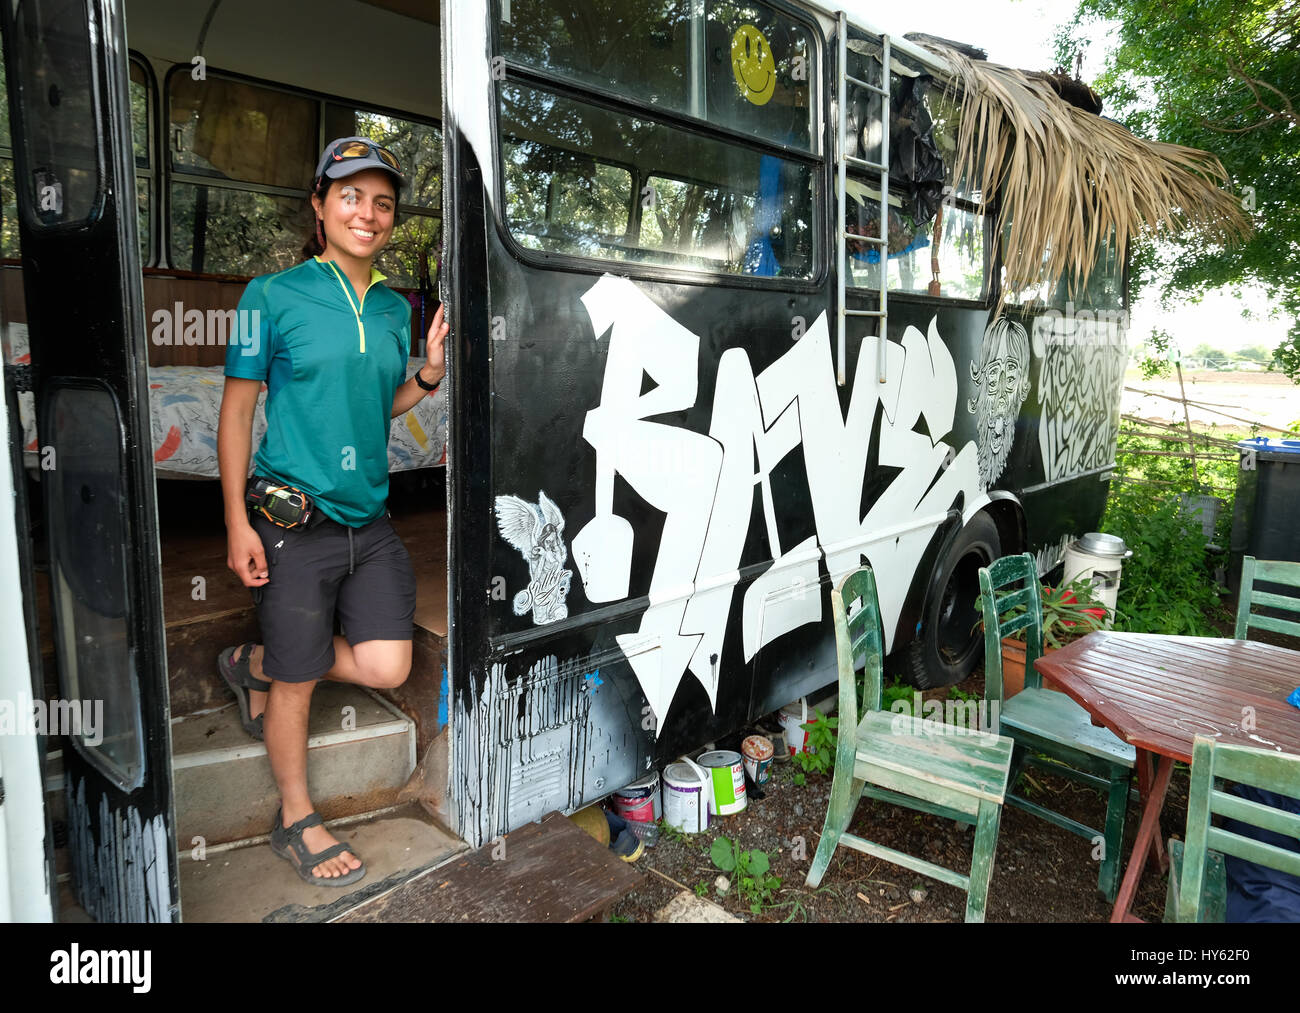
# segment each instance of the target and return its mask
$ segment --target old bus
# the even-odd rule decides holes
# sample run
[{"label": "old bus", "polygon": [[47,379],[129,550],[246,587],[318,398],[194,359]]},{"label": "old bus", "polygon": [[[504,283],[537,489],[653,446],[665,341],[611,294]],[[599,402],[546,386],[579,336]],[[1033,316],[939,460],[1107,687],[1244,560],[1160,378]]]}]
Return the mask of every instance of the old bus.
[{"label": "old bus", "polygon": [[249,278],[297,262],[312,164],[325,139],[360,132],[391,146],[413,169],[383,271],[411,301],[414,352],[440,298],[453,324],[446,391],[392,426],[392,509],[420,579],[414,668],[404,687],[379,695],[320,688],[310,739],[313,796],[326,818],[414,843],[360,886],[395,882],[555,811],[572,811],[835,680],[828,587],[865,560],[878,572],[891,671],[926,687],[959,681],[977,664],[976,568],[1001,555],[1030,550],[1051,570],[1065,540],[1097,524],[1114,451],[1123,341],[1066,341],[1065,299],[1099,312],[1123,310],[1123,260],[1104,251],[1086,292],[1048,283],[1037,295],[1001,300],[998,200],[953,175],[962,109],[942,56],[813,4],[783,0],[258,0],[15,0],[4,4],[3,311],[13,512],[0,512],[6,713],[36,713],[32,734],[1,735],[0,918],[47,919],[73,897],[97,921],[265,918],[297,902],[274,885],[225,890],[263,833],[277,800],[262,746],[244,737],[214,667],[220,648],[258,637],[248,593],[227,570],[214,441],[226,318]]}]

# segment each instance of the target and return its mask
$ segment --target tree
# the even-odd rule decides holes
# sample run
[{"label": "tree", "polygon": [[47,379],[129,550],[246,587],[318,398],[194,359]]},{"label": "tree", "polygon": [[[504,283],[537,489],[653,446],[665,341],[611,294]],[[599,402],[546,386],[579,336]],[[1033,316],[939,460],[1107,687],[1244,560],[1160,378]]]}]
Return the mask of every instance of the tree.
[{"label": "tree", "polygon": [[1107,53],[1104,72],[1094,87],[1106,102],[1105,114],[1118,119],[1138,136],[1207,150],[1219,156],[1257,230],[1253,238],[1229,250],[1193,232],[1175,238],[1169,248],[1146,243],[1135,251],[1131,267],[1134,292],[1144,284],[1162,284],[1164,298],[1179,296],[1195,299],[1212,289],[1255,282],[1263,286],[1277,307],[1293,316],[1292,329],[1275,352],[1277,366],[1300,383],[1300,109],[1300,0],[1081,0],[1074,19],[1057,36],[1057,58],[1068,67],[1109,22],[1117,26],[1116,45]]}]

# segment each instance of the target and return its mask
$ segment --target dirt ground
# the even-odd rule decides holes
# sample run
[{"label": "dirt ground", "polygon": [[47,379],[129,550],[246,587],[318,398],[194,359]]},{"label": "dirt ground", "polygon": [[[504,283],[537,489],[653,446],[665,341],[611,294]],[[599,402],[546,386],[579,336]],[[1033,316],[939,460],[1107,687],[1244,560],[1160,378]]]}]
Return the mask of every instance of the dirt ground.
[{"label": "dirt ground", "polygon": [[[646,922],[683,888],[702,894],[747,922],[962,922],[966,895],[961,891],[844,847],[838,849],[818,890],[809,889],[804,882],[821,833],[833,776],[808,774],[803,785],[795,784],[796,765],[788,760],[773,766],[774,778],[762,799],[751,799],[745,812],[718,820],[705,834],[663,836],[635,865],[646,874],[644,885],[611,908],[610,921]],[[1090,842],[1008,805],[1003,811],[986,915],[987,922],[1107,922],[1111,907],[1097,889],[1098,865]],[[868,799],[861,800],[849,831],[879,843],[966,873],[972,857],[972,827]],[[723,835],[745,848],[765,850],[781,886],[757,915],[734,887],[720,896],[714,882],[721,873],[710,861],[710,844]],[[1104,824],[1105,799],[1093,790],[1031,766],[1028,797],[1098,829]],[[1161,837],[1182,836],[1186,818],[1188,769],[1177,763],[1161,818]],[[1150,861],[1131,911],[1149,922],[1162,920],[1165,902],[1165,879]],[[1123,854],[1126,863],[1137,830],[1139,807],[1131,801]],[[957,688],[973,695],[982,694],[982,672]],[[925,692],[924,699],[945,699],[948,689]]]}]

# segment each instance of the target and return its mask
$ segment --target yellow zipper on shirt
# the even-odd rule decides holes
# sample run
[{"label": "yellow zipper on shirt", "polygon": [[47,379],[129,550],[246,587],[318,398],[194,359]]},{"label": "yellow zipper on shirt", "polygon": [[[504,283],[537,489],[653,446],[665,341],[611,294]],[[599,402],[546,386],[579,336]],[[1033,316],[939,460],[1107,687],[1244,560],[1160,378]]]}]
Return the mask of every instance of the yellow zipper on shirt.
[{"label": "yellow zipper on shirt", "polygon": [[340,284],[357,320],[360,342],[359,352],[364,354],[366,350],[365,345],[365,334],[362,316],[364,308],[364,302],[366,295],[376,280],[380,280],[382,276],[376,277],[377,273],[372,268],[372,278],[361,298],[360,307],[354,302],[350,286],[341,274],[333,262],[320,260],[331,268]]}]

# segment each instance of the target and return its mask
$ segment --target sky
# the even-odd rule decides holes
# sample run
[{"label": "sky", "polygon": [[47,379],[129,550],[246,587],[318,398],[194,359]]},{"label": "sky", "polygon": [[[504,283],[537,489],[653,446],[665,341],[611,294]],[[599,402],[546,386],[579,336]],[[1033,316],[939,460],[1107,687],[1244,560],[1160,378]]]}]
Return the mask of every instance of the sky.
[{"label": "sky", "polygon": [[[843,0],[844,9],[857,13],[868,26],[895,36],[918,30],[985,48],[991,61],[1029,70],[1050,70],[1056,63],[1052,41],[1058,27],[1072,20],[1076,0],[916,0],[903,4]],[[1211,294],[1199,304],[1183,303],[1167,311],[1158,306],[1158,293],[1149,292],[1133,308],[1130,323],[1130,343],[1145,341],[1154,326],[1169,331],[1186,352],[1203,343],[1229,352],[1260,343],[1271,350],[1284,339],[1291,321],[1288,317],[1270,318],[1270,302],[1260,290],[1246,289],[1239,293],[1224,289]],[[1105,36],[1096,37],[1085,56],[1082,77],[1087,83],[1100,73],[1106,49]],[[1251,320],[1242,319],[1243,306],[1251,310]]]}]

